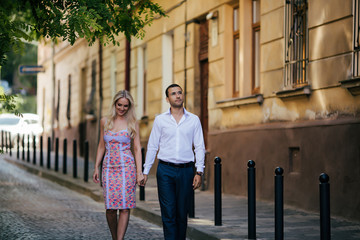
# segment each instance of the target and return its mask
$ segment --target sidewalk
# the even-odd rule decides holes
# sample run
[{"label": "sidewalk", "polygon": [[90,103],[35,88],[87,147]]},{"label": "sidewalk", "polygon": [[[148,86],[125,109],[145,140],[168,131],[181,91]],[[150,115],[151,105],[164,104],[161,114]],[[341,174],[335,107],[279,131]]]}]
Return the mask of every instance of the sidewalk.
[{"label": "sidewalk", "polygon": [[[232,195],[222,194],[222,226],[214,226],[214,196],[212,192],[196,190],[195,195],[195,218],[190,218],[187,233],[189,239],[202,239],[206,240],[219,239],[247,239],[248,232],[247,213],[247,198]],[[52,162],[50,170],[46,168],[46,155],[44,151],[44,167],[39,167],[39,154],[37,154],[37,161],[36,165],[33,164],[32,153],[30,155],[30,162],[24,161],[20,156],[20,160],[16,159],[16,151],[11,157],[5,153],[1,156],[6,160],[28,171],[91,197],[97,201],[102,201],[102,188],[97,184],[93,183],[91,178],[93,169],[93,163],[90,163],[89,170],[89,182],[84,182],[83,177],[83,159],[78,157],[78,178],[74,179],[72,176],[72,159],[68,156],[68,174],[62,174],[62,156],[59,156],[59,172],[54,172],[54,156],[51,157]],[[320,239],[320,218],[318,213],[311,213],[287,207],[284,208],[284,239],[296,240],[301,239],[307,240],[316,239]],[[155,177],[150,176],[145,189],[145,201],[139,201],[139,187],[137,190],[137,208],[132,211],[133,214],[155,224],[161,225],[160,208],[157,197],[156,181]],[[256,201],[256,231],[257,239],[274,239],[274,204],[269,202]],[[337,218],[331,218],[331,239],[336,240],[345,240],[360,239],[360,223],[356,222],[352,222]]]}]

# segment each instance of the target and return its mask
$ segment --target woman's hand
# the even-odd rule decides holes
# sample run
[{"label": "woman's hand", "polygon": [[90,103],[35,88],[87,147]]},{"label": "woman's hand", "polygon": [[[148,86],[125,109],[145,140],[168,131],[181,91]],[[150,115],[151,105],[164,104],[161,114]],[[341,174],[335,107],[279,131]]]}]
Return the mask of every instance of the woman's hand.
[{"label": "woman's hand", "polygon": [[136,178],[137,185],[142,186],[143,186],[144,176],[142,172],[138,172]]},{"label": "woman's hand", "polygon": [[95,168],[93,175],[93,180],[95,183],[99,183],[100,182],[99,179],[99,172],[98,168]]}]

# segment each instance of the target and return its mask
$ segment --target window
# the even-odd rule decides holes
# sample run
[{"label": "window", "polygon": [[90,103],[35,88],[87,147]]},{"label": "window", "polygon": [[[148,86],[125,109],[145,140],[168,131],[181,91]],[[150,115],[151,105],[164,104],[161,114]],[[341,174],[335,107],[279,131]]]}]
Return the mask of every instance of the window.
[{"label": "window", "polygon": [[353,12],[354,20],[354,31],[353,38],[354,36],[353,45],[353,68],[352,73],[354,77],[360,76],[359,75],[359,70],[360,50],[360,41],[359,37],[360,17],[360,13],[359,0],[354,0]]},{"label": "window", "polygon": [[60,80],[58,80],[57,95],[57,105],[55,114],[55,118],[59,123],[59,118],[60,102]]},{"label": "window", "polygon": [[284,89],[300,87],[308,84],[306,77],[306,73],[308,61],[308,38],[307,15],[307,11],[308,7],[307,0],[286,0],[285,13],[285,60]]},{"label": "window", "polygon": [[110,75],[110,81],[111,87],[110,92],[111,90],[111,95],[112,97],[115,96],[116,92],[116,79],[117,75],[116,60],[116,53],[115,51],[111,53],[111,58]]},{"label": "window", "polygon": [[252,44],[253,48],[252,59],[252,94],[256,94],[259,93],[260,87],[260,0],[253,0],[252,5]]},{"label": "window", "polygon": [[95,114],[95,110],[96,104],[95,100],[96,82],[96,76],[97,72],[96,71],[96,60],[94,60],[92,61],[91,74],[91,90],[90,95],[85,106],[85,111],[87,114],[91,114],[93,115]]},{"label": "window", "polygon": [[174,73],[173,58],[174,60],[174,35],[171,31],[170,33],[164,34],[162,39],[163,43],[162,52],[162,78],[163,76],[162,83],[162,112],[166,111],[169,107],[167,102],[166,101],[165,93],[165,89],[171,84],[173,83]]},{"label": "window", "polygon": [[238,96],[239,92],[239,54],[240,50],[239,35],[239,7],[235,7],[233,11],[233,62],[234,66],[233,67],[234,71],[233,76],[233,95],[234,97]]},{"label": "window", "polygon": [[67,109],[66,116],[68,121],[68,125],[70,128],[71,124],[70,125],[71,117],[71,75],[69,75],[68,78],[68,94],[67,105]]},{"label": "window", "polygon": [[137,91],[138,99],[138,108],[137,116],[139,117],[146,116],[147,114],[147,76],[146,78],[147,70],[147,50],[146,46],[142,46],[144,47],[139,47],[138,52],[138,74],[138,87]]}]

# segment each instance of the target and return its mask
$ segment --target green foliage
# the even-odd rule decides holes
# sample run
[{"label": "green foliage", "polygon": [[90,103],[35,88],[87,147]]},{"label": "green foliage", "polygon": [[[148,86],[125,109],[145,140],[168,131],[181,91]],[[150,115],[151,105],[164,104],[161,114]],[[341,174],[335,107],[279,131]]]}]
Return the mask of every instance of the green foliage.
[{"label": "green foliage", "polygon": [[44,0],[40,1],[36,0],[2,0],[0,6],[0,66],[3,65],[6,59],[5,54],[12,49],[18,50],[24,47],[23,41],[30,41],[42,38],[50,38],[55,41],[58,39],[65,41],[69,41],[73,45],[78,38],[85,38],[91,46],[98,38],[104,44],[108,43],[119,44],[115,37],[121,33],[123,33],[129,41],[132,36],[139,38],[144,36],[144,27],[152,22],[156,16],[165,16],[165,13],[159,5],[149,0]]},{"label": "green foliage", "polygon": [[[32,44],[24,43],[24,54],[18,54],[11,50],[7,54],[7,60],[5,64],[1,68],[1,79],[9,82],[9,84],[13,86],[13,90],[18,93],[19,89],[14,89],[14,87],[23,88],[28,91],[31,87],[36,89],[37,84],[36,75],[20,75],[18,69],[20,65],[37,65],[37,46]],[[12,81],[17,78],[20,83],[20,85]]]},{"label": "green foliage", "polygon": [[25,113],[35,113],[36,115],[37,105],[37,97],[33,95],[25,96],[21,95],[17,95],[16,104],[16,108],[18,112]]},{"label": "green foliage", "polygon": [[0,95],[0,113],[7,112],[12,112],[19,116],[22,114],[16,109],[17,107],[17,103],[15,99],[16,95],[9,95],[2,93]]}]

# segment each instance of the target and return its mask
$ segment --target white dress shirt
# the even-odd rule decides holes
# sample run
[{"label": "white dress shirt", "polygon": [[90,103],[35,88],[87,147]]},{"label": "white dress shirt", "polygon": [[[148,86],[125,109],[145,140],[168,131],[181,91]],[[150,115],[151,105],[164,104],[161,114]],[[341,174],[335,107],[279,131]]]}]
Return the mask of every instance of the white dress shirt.
[{"label": "white dress shirt", "polygon": [[158,151],[158,159],[176,164],[183,163],[194,162],[196,156],[196,161],[195,165],[198,172],[203,172],[204,166],[205,149],[202,129],[200,121],[196,115],[186,111],[184,107],[184,114],[178,124],[175,119],[171,114],[170,110],[159,115],[155,118],[152,130],[149,138],[146,156],[146,160],[144,166],[144,174],[148,174],[154,162],[157,153]]}]

